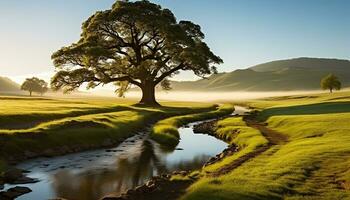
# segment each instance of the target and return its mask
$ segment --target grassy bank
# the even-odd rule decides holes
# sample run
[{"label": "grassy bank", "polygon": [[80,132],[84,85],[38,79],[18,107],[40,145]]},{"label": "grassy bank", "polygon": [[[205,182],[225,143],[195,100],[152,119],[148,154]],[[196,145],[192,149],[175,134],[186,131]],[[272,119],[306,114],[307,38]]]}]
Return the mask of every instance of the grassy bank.
[{"label": "grassy bank", "polygon": [[179,127],[189,123],[202,120],[211,119],[231,114],[234,110],[234,106],[227,104],[220,106],[216,110],[208,112],[202,113],[192,114],[173,117],[162,120],[155,124],[152,129],[151,136],[152,139],[163,145],[171,148],[176,146],[179,142],[180,138],[178,130]]},{"label": "grassy bank", "polygon": [[[0,158],[10,160],[22,160],[27,158],[45,155],[50,156],[105,146],[109,146],[116,144],[133,135],[139,130],[146,127],[147,123],[172,116],[211,111],[215,108],[210,104],[186,103],[163,103],[164,106],[159,108],[149,108],[133,106],[127,103],[122,104],[114,103],[109,100],[104,101],[100,100],[69,100],[33,98],[6,98],[4,97],[0,99],[0,104],[3,111],[0,118],[5,122],[10,116],[15,117],[13,120],[22,126],[18,128],[14,127],[9,128],[7,125],[0,126],[1,145]],[[30,119],[34,119],[36,123],[27,124]]]},{"label": "grassy bank", "polygon": [[[249,102],[249,105],[261,109],[260,119],[268,122],[268,127],[288,136],[289,140],[286,144],[274,145],[266,151],[246,162],[229,173],[218,177],[212,177],[203,175],[201,179],[190,187],[183,199],[195,200],[200,199],[275,199],[350,199],[350,172],[349,168],[350,160],[350,112],[348,108],[350,104],[349,92],[333,94],[316,94],[308,96],[293,96],[273,98]],[[246,127],[240,119],[236,119],[237,123],[219,122],[219,129],[217,134],[222,137],[244,146],[239,152],[203,170],[209,171],[219,169],[227,163],[232,162],[240,156],[263,144],[263,139],[256,139],[258,133]],[[249,135],[241,140],[238,136],[242,134]],[[235,127],[230,128],[231,124]]]},{"label": "grassy bank", "polygon": [[238,117],[234,118],[228,118],[217,122],[217,129],[215,133],[215,136],[229,142],[229,143],[237,145],[239,149],[239,152],[231,156],[227,157],[222,161],[206,167],[203,170],[204,173],[212,172],[217,170],[229,163],[230,163],[239,158],[245,155],[254,151],[260,147],[266,146],[268,144],[268,140],[257,130],[253,128],[247,126],[245,122],[243,121],[242,117]]}]

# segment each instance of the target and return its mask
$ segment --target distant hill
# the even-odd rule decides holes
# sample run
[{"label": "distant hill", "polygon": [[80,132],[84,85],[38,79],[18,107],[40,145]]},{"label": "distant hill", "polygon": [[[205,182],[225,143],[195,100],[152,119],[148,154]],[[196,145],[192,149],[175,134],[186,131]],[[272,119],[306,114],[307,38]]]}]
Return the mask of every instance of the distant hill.
[{"label": "distant hill", "polygon": [[187,90],[210,91],[281,91],[304,90],[311,90],[320,89],[320,79],[330,73],[334,73],[342,82],[344,87],[350,87],[350,61],[347,60],[316,58],[296,58],[294,59],[275,61],[257,65],[246,69],[237,70],[227,73],[221,73],[210,76],[209,78],[196,81],[172,82],[172,87],[176,90],[189,91]]},{"label": "distant hill", "polygon": [[20,90],[20,86],[16,83],[10,79],[6,77],[1,77],[0,75],[0,91],[1,93],[12,92],[19,92]]}]

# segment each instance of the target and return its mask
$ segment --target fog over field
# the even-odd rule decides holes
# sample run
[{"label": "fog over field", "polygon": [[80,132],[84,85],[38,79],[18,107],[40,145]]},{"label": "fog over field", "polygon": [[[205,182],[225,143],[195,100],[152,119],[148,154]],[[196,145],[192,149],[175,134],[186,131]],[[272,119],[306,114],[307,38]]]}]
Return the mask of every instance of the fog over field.
[{"label": "fog over field", "polygon": [[285,96],[303,94],[309,94],[319,92],[321,91],[301,91],[279,92],[247,92],[243,91],[239,92],[240,91],[232,92],[197,92],[193,91],[193,92],[188,91],[184,92],[179,92],[175,91],[177,92],[159,92],[157,95],[159,99],[165,100],[192,101],[217,101],[238,100],[255,99],[262,98],[280,96]]},{"label": "fog over field", "polygon": [[[261,92],[248,92],[244,91],[226,92],[209,92],[187,91],[167,91],[169,92],[160,91],[156,92],[156,96],[158,100],[181,101],[195,101],[202,102],[207,101],[205,102],[216,101],[231,101],[240,100],[257,99],[261,98],[281,96],[298,95],[305,95],[323,92],[319,90],[315,90],[313,91],[289,91],[285,92],[281,91]],[[96,91],[92,93],[88,92],[87,94],[92,94],[96,96],[117,97],[114,93],[110,91]],[[126,94],[126,99],[141,99],[141,93],[137,91],[131,91]]]}]

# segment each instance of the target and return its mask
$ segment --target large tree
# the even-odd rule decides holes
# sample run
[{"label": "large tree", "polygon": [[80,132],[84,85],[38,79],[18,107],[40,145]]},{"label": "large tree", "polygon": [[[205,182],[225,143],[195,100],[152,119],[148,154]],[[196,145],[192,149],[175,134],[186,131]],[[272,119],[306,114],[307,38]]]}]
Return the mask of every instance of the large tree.
[{"label": "large tree", "polygon": [[63,47],[52,55],[55,66],[58,70],[51,83],[53,89],[63,89],[71,92],[86,82],[89,89],[101,84],[114,83],[119,86],[118,92],[121,96],[128,89],[130,84],[142,89],[142,98],[140,103],[150,105],[158,105],[155,98],[155,88],[158,84],[165,88],[169,88],[168,78],[176,74],[181,70],[193,71],[196,76],[204,77],[216,72],[215,64],[222,64],[222,59],[214,54],[203,40],[204,36],[199,25],[193,23],[189,21],[177,21],[172,12],[148,1],[138,1],[134,2],[124,1],[117,1],[110,10],[97,12],[82,24],[82,32],[80,40],[67,47]]},{"label": "large tree", "polygon": [[327,75],[329,76],[324,77],[321,81],[321,88],[325,90],[329,90],[330,92],[331,94],[335,88],[335,90],[340,90],[341,88],[341,83],[338,78],[335,75],[331,74]]}]

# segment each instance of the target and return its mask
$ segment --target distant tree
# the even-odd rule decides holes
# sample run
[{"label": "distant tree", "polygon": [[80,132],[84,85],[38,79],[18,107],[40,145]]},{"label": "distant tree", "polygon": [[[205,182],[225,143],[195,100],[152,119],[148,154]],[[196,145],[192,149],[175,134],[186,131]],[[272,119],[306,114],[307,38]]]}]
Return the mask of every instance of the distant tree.
[{"label": "distant tree", "polygon": [[21,86],[21,90],[24,90],[29,92],[30,96],[32,96],[32,93],[35,92],[40,93],[42,96],[46,91],[47,93],[48,87],[48,83],[45,82],[45,81],[35,77],[31,78],[27,78],[23,83]]},{"label": "distant tree", "polygon": [[82,24],[82,32],[80,40],[67,47],[63,47],[52,55],[55,67],[59,70],[52,79],[51,86],[55,91],[62,88],[65,92],[74,90],[84,83],[88,83],[87,88],[93,88],[101,84],[114,83],[119,86],[117,94],[122,97],[131,84],[142,89],[142,98],[140,103],[150,105],[159,105],[155,98],[155,87],[159,84],[167,89],[171,88],[168,79],[182,70],[193,71],[195,75],[202,77],[218,72],[213,64],[219,64],[223,62],[221,58],[215,55],[203,40],[204,36],[199,25],[193,23],[189,21],[177,21],[172,12],[148,1],[142,1],[117,1],[110,10],[97,12]]},{"label": "distant tree", "polygon": [[321,80],[321,88],[324,90],[329,90],[331,94],[335,88],[335,90],[340,90],[341,88],[341,83],[335,75],[331,74],[328,75]]}]

